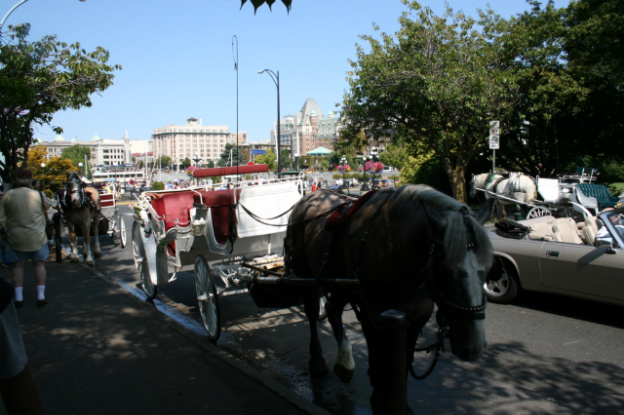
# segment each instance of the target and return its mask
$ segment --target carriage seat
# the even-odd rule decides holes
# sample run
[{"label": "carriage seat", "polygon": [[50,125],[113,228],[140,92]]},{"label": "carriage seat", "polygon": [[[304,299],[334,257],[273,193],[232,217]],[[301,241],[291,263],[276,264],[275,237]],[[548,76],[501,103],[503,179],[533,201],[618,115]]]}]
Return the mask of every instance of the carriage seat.
[{"label": "carriage seat", "polygon": [[154,209],[160,218],[164,219],[165,227],[165,232],[175,226],[190,226],[190,220],[189,211],[193,206],[193,192],[188,192],[167,193],[161,194],[154,193],[149,196],[152,196],[151,204]]},{"label": "carriage seat", "polygon": [[210,209],[214,236],[218,243],[222,245],[226,243],[230,237],[232,228],[237,222],[236,213],[234,207],[234,191],[236,191],[236,201],[240,198],[241,188],[235,189],[225,189],[210,191],[200,191],[193,194],[194,203],[203,205]]}]

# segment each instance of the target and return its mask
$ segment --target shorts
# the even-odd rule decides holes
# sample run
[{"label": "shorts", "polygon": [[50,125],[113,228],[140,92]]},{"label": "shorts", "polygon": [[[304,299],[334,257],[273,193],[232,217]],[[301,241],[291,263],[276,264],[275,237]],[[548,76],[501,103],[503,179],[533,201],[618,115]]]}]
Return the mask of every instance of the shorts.
[{"label": "shorts", "polygon": [[49,249],[47,244],[44,244],[43,247],[36,251],[30,252],[25,252],[13,250],[9,245],[5,245],[5,253],[4,251],[3,261],[7,258],[5,263],[10,264],[17,262],[21,262],[30,259],[33,261],[46,261],[49,257]]}]

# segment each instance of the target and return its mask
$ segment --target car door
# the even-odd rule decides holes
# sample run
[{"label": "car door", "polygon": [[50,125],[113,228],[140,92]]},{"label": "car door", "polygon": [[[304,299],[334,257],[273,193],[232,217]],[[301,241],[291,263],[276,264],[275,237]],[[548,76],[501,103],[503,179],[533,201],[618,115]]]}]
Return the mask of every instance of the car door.
[{"label": "car door", "polygon": [[573,293],[588,298],[596,297],[624,299],[624,251],[607,247],[598,248],[590,245],[565,243],[561,242],[547,242],[542,245],[539,256],[539,264],[542,283],[545,288],[552,289],[563,294]]}]

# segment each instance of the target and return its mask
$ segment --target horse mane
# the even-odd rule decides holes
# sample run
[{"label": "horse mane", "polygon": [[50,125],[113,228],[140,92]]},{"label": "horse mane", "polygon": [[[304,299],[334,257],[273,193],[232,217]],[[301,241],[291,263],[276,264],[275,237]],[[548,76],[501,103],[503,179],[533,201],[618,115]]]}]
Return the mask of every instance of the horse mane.
[{"label": "horse mane", "polygon": [[[443,228],[444,234],[442,239],[446,258],[449,263],[459,263],[465,256],[468,249],[474,249],[479,262],[488,263],[492,261],[492,249],[490,240],[482,226],[470,212],[466,206],[453,198],[425,185],[402,186],[402,191],[411,198],[415,198],[417,203],[423,207],[430,222],[434,222],[434,228]],[[471,234],[474,241],[468,240]],[[469,246],[470,241],[475,246]]]}]

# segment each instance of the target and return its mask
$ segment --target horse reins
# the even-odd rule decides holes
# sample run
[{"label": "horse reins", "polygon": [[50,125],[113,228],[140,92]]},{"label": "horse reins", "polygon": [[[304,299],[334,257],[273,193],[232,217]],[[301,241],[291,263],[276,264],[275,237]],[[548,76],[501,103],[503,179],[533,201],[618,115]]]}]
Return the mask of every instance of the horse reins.
[{"label": "horse reins", "polygon": [[[435,355],[429,368],[421,375],[416,374],[411,364],[408,370],[414,379],[423,380],[432,373],[437,363],[440,353],[444,351],[444,338],[449,336],[450,326],[445,313],[454,314],[466,314],[468,318],[475,320],[485,319],[485,311],[487,304],[486,298],[484,295],[482,304],[478,306],[461,306],[447,300],[443,296],[441,292],[437,288],[436,280],[433,271],[433,267],[435,246],[438,241],[434,240],[430,248],[426,267],[427,273],[427,283],[430,295],[438,306],[436,317],[438,329],[435,343],[425,347],[413,349],[413,352],[424,352],[429,353],[435,349]],[[467,246],[468,250],[474,248],[474,244],[470,243]]]}]

